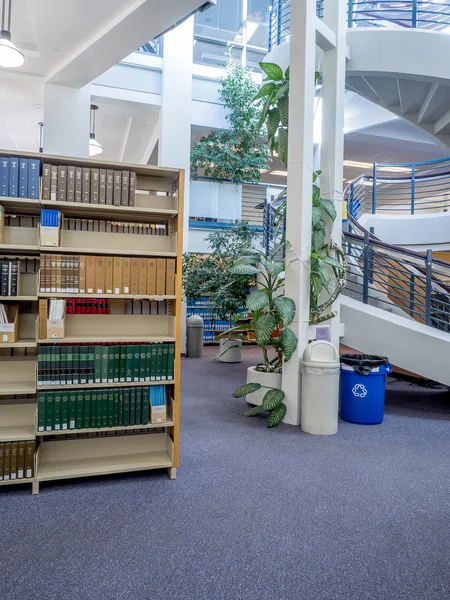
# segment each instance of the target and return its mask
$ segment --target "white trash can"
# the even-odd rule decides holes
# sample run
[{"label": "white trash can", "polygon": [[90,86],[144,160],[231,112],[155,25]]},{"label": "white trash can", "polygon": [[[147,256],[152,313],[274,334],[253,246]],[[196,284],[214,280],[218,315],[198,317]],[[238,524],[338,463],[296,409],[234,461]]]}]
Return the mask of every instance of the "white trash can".
[{"label": "white trash can", "polygon": [[302,431],[315,435],[332,435],[337,433],[338,427],[339,393],[340,359],[338,351],[331,343],[323,341],[315,341],[306,348],[303,355],[302,368],[301,424]]}]

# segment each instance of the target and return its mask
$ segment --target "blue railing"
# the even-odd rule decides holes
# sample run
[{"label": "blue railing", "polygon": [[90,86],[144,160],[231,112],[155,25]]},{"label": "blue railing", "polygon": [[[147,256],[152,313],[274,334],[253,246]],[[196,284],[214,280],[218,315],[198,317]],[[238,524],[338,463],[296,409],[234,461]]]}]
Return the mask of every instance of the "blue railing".
[{"label": "blue railing", "polygon": [[399,215],[447,212],[450,207],[450,158],[406,164],[375,164],[372,175],[364,175],[355,180],[350,186],[348,194],[348,211],[356,220],[364,214],[371,213],[395,214]]},{"label": "blue railing", "polygon": [[[437,0],[433,1],[415,0],[348,0],[348,28],[363,27],[418,28],[450,33],[450,0]],[[289,41],[291,33],[290,28],[291,0],[274,0],[270,16],[269,41],[269,50],[273,47]],[[317,16],[322,18],[324,13],[324,0],[317,0],[316,5]]]}]

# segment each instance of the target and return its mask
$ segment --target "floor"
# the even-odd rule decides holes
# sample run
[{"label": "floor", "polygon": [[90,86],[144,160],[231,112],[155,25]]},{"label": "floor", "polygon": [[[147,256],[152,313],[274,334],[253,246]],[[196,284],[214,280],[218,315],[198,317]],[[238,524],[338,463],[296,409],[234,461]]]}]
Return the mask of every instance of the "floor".
[{"label": "floor", "polygon": [[389,382],[386,420],[381,426],[365,427],[341,423],[338,435],[330,438],[309,437],[290,425],[267,431],[263,417],[240,417],[246,402],[231,398],[231,391],[245,380],[245,368],[255,363],[255,349],[248,349],[242,365],[225,365],[212,361],[214,349],[208,348],[203,359],[183,360],[182,465],[174,482],[164,472],[44,484],[39,496],[33,497],[27,485],[0,489],[0,597],[4,600],[63,599],[216,600],[443,600],[450,597],[450,400],[447,392],[417,388],[404,382]]}]

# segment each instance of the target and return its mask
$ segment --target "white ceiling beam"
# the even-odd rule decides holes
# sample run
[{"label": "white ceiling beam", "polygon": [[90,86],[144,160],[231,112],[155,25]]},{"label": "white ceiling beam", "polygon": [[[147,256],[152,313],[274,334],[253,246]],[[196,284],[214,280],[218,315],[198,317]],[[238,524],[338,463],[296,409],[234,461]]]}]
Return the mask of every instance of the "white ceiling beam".
[{"label": "white ceiling beam", "polygon": [[204,4],[204,0],[166,0],[162,2],[158,0],[136,0],[125,7],[121,14],[117,15],[108,22],[52,71],[47,78],[47,82],[72,87],[80,88],[86,85],[145,43],[159,35],[190,14]]},{"label": "white ceiling beam", "polygon": [[422,123],[422,122],[431,103],[439,87],[439,83],[433,83],[424,99],[418,114],[418,123]]},{"label": "white ceiling beam", "polygon": [[450,124],[450,110],[449,108],[442,116],[437,119],[434,125],[434,134],[438,134],[445,128]]}]

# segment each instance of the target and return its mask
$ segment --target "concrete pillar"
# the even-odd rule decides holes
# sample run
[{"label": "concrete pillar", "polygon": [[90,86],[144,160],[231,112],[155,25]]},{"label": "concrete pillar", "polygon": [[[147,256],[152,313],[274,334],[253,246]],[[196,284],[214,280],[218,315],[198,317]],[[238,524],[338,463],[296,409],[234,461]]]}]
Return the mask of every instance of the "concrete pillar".
[{"label": "concrete pillar", "polygon": [[89,156],[90,113],[91,95],[89,86],[78,89],[52,84],[45,84],[44,89],[44,153],[80,157],[84,158]]},{"label": "concrete pillar", "polygon": [[309,265],[311,245],[313,152],[314,91],[315,56],[316,52],[315,37],[316,0],[293,0],[291,6],[291,28],[292,32],[290,48],[290,101],[289,134],[287,226],[286,284],[285,289],[286,295],[295,301],[297,308],[296,317],[291,327],[299,340],[297,351],[288,363],[283,366],[282,388],[286,395],[287,412],[285,422],[296,425],[300,423],[300,363],[303,352],[308,342],[309,318],[309,296],[310,282]]},{"label": "concrete pillar", "polygon": [[[324,0],[324,22],[330,29],[336,33],[337,44],[335,48],[324,51],[323,57],[322,86],[323,120],[321,154],[321,166],[322,174],[320,179],[321,197],[334,201],[337,214],[332,236],[335,243],[341,246],[342,234],[342,198],[344,147],[344,109],[346,54],[346,0]],[[338,316],[331,320],[331,341],[338,349],[340,325],[339,311],[340,303],[338,299],[335,303],[332,310],[338,310]]]}]

